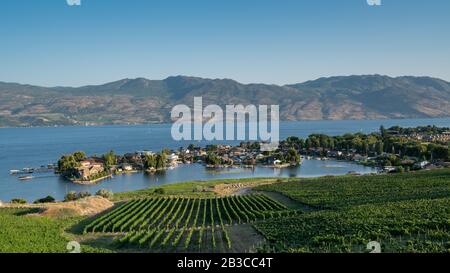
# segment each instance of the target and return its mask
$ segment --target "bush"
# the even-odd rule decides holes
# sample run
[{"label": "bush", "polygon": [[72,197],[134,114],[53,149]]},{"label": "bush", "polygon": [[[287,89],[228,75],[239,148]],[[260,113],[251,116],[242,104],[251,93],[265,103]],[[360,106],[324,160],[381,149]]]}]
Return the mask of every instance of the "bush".
[{"label": "bush", "polygon": [[16,199],[12,199],[11,202],[13,204],[25,204],[28,202],[24,199],[14,198]]},{"label": "bush", "polygon": [[92,195],[88,192],[80,192],[79,194],[78,192],[77,199],[81,199],[86,198],[91,196]]},{"label": "bush", "polygon": [[78,196],[77,198],[77,193],[74,191],[69,191],[71,192],[67,193],[64,199],[64,201],[68,202],[69,201],[73,201],[77,200]]},{"label": "bush", "polygon": [[100,196],[107,199],[112,199],[113,197],[113,192],[109,190],[105,189],[99,189],[101,190],[97,191],[96,196]]},{"label": "bush", "polygon": [[154,190],[155,195],[156,194],[160,194],[161,195],[165,194],[165,190],[162,188],[158,188]]},{"label": "bush", "polygon": [[54,203],[56,201],[55,198],[54,198],[51,196],[47,196],[47,197],[40,199],[37,200],[33,203],[36,204],[50,203]]}]

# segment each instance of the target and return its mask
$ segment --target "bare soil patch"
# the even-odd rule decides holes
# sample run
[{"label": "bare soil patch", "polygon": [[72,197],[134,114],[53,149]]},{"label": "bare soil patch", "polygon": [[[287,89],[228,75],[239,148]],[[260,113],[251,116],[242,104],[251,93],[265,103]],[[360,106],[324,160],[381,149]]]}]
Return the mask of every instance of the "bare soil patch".
[{"label": "bare soil patch", "polygon": [[215,185],[213,191],[220,197],[228,196],[233,195],[241,195],[245,194],[251,189],[258,186],[265,185],[273,184],[277,182],[275,179],[262,179],[261,181],[255,182],[230,183],[227,183]]}]

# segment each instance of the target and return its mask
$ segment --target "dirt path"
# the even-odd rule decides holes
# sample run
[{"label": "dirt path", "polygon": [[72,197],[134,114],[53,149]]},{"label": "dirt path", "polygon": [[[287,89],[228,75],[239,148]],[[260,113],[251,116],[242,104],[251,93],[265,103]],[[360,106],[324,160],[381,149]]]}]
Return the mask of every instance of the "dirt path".
[{"label": "dirt path", "polygon": [[240,195],[247,194],[253,188],[259,186],[272,184],[277,183],[277,179],[261,179],[260,181],[254,182],[231,183],[227,183],[215,185],[213,190],[219,197],[234,195]]}]

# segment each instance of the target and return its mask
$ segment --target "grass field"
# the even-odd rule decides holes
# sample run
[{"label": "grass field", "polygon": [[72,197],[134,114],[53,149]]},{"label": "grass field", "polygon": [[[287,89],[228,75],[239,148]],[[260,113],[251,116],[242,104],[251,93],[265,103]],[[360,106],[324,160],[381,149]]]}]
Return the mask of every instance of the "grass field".
[{"label": "grass field", "polygon": [[[198,197],[203,198],[215,197],[218,194],[214,191],[216,185],[226,185],[245,184],[255,186],[262,184],[271,183],[275,183],[279,179],[269,178],[249,178],[245,179],[240,179],[236,180],[230,179],[225,179],[206,181],[193,181],[181,183],[169,184],[159,187],[165,191],[163,195],[168,196]],[[140,190],[128,192],[117,193],[113,196],[115,201],[119,201],[140,198],[146,198],[150,196],[160,196],[160,194],[154,194],[155,189],[143,189],[145,190]]]}]

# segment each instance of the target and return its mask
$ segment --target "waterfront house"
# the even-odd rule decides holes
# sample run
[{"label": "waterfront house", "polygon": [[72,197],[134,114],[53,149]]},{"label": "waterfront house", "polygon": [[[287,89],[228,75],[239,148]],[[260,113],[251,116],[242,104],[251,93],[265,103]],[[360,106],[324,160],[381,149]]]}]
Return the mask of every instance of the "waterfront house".
[{"label": "waterfront house", "polygon": [[420,161],[422,162],[418,162],[414,164],[414,167],[420,169],[424,169],[426,166],[430,164],[430,162],[426,161]]},{"label": "waterfront house", "polygon": [[84,180],[88,180],[91,176],[97,175],[105,171],[104,165],[103,162],[91,159],[87,159],[80,162],[80,166],[81,167],[77,168],[78,176]]},{"label": "waterfront house", "polygon": [[280,160],[274,160],[273,163],[273,165],[281,165],[282,163],[282,161]]},{"label": "waterfront house", "polygon": [[170,166],[175,166],[177,165],[179,160],[179,156],[177,154],[173,153],[170,155],[169,155],[167,160],[168,160]]},{"label": "waterfront house", "polygon": [[129,164],[125,164],[127,163],[121,165],[121,169],[126,172],[133,171],[133,166]]}]

